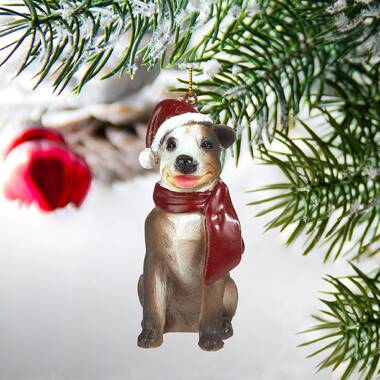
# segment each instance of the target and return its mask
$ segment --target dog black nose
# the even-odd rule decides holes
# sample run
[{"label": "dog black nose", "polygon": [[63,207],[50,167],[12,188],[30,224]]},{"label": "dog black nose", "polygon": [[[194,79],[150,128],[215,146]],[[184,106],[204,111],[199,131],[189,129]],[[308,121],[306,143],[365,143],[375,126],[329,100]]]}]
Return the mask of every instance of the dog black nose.
[{"label": "dog black nose", "polygon": [[191,174],[195,172],[197,168],[197,164],[193,159],[191,156],[185,155],[180,155],[176,158],[175,167],[179,172],[180,172],[184,174]]}]

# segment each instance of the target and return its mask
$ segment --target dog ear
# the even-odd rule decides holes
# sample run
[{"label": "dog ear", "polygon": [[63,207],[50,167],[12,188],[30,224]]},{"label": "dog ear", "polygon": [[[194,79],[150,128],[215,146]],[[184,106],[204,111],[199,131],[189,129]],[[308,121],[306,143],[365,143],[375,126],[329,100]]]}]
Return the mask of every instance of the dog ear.
[{"label": "dog ear", "polygon": [[236,137],[234,129],[226,125],[218,124],[213,126],[214,131],[220,143],[223,148],[227,148],[231,146],[234,142]]}]

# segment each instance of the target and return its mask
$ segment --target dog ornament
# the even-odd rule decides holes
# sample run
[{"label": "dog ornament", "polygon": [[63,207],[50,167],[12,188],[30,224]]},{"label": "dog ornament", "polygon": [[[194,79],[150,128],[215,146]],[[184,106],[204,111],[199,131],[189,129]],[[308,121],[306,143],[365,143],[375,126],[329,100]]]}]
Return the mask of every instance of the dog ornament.
[{"label": "dog ornament", "polygon": [[205,351],[215,351],[223,348],[224,340],[232,336],[233,330],[231,322],[237,308],[238,298],[237,286],[228,272],[239,264],[244,248],[239,220],[232,204],[227,186],[220,179],[222,166],[220,158],[222,150],[228,148],[235,140],[234,129],[224,125],[215,125],[209,117],[200,113],[186,100],[167,99],[160,102],[154,109],[148,124],[145,149],[139,154],[140,165],[149,170],[159,166],[160,180],[155,186],[153,197],[155,207],[148,216],[145,223],[145,236],[146,252],[143,271],[138,283],[138,293],[143,310],[142,331],[138,338],[138,346],[145,348],[159,347],[163,341],[163,334],[169,332],[199,332],[199,346]]}]

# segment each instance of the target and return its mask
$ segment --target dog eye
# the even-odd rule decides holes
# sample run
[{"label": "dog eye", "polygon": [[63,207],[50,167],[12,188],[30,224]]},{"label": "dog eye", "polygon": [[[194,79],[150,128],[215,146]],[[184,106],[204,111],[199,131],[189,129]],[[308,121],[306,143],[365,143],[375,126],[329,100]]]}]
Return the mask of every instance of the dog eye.
[{"label": "dog eye", "polygon": [[167,143],[166,147],[168,151],[172,151],[176,149],[177,145],[175,140],[173,138],[169,138],[167,142]]},{"label": "dog eye", "polygon": [[206,149],[204,150],[209,150],[213,148],[213,144],[212,142],[208,140],[204,140],[201,144],[201,148]]}]

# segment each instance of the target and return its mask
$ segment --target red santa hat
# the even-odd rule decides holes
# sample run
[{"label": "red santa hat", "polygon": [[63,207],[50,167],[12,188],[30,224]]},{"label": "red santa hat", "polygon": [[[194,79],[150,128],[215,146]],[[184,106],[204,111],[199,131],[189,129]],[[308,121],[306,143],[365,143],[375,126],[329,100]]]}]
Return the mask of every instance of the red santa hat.
[{"label": "red santa hat", "polygon": [[212,123],[211,118],[198,112],[191,104],[184,100],[166,99],[157,104],[153,111],[148,124],[146,136],[146,148],[139,154],[139,161],[141,166],[146,169],[152,169],[157,164],[158,160],[157,153],[160,147],[161,141],[164,136],[176,128],[187,124],[190,122],[205,122]]}]

